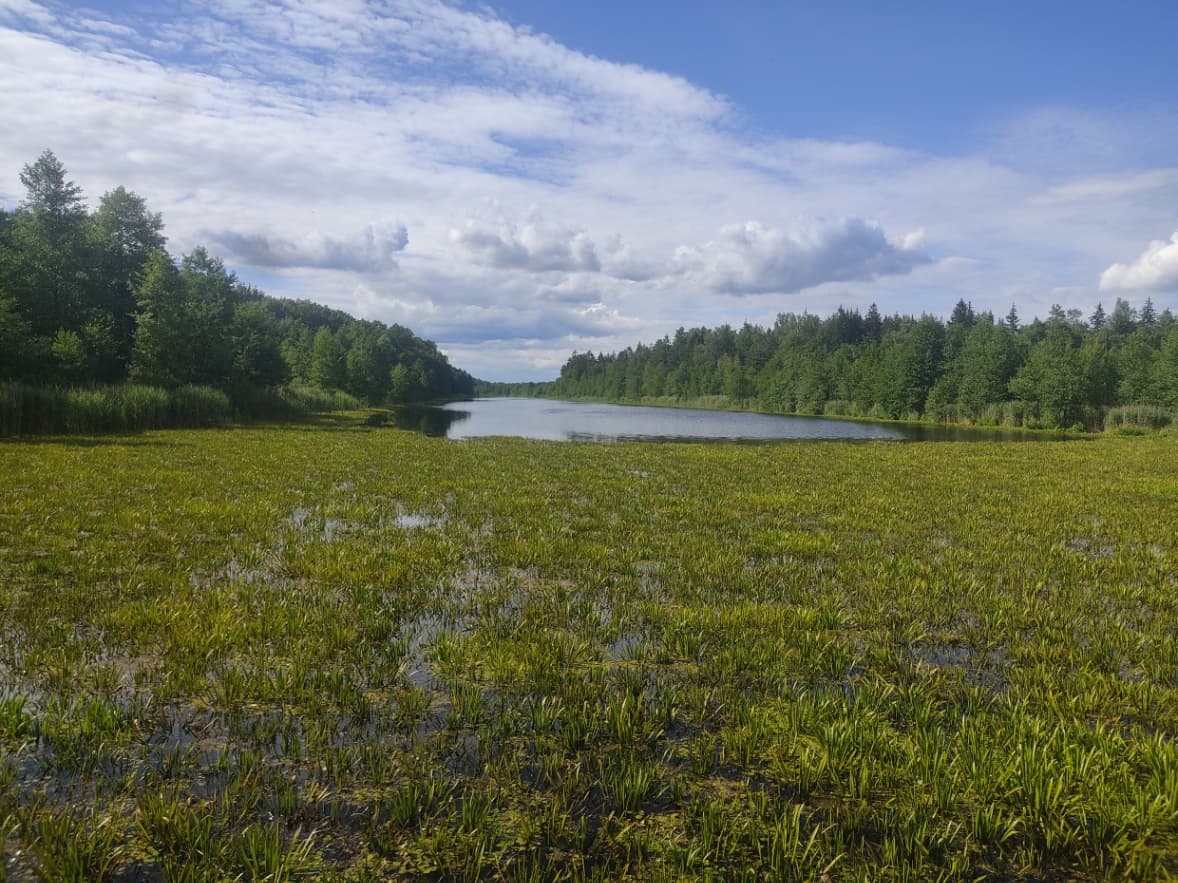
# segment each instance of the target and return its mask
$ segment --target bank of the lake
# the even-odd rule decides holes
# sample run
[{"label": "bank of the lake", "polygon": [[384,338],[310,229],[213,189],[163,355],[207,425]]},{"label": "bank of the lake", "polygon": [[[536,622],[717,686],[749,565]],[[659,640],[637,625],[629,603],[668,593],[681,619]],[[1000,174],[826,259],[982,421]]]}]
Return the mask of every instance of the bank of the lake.
[{"label": "bank of the lake", "polygon": [[0,442],[0,844],[10,879],[720,879],[1158,879],[1178,872],[1178,456],[1174,438],[1101,438],[1086,444],[558,444],[499,438],[452,441],[351,423]]}]

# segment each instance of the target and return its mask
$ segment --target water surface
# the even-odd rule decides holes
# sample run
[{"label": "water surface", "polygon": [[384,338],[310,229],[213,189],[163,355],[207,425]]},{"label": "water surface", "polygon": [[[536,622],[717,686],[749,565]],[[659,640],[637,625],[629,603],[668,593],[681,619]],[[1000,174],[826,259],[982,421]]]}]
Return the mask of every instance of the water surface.
[{"label": "water surface", "polygon": [[1048,437],[1014,430],[864,422],[851,420],[679,408],[670,408],[503,397],[450,403],[440,407],[400,408],[390,421],[398,427],[455,439],[495,436],[509,436],[562,441],[737,441],[754,442],[796,440],[914,441],[921,440],[1039,440]]}]

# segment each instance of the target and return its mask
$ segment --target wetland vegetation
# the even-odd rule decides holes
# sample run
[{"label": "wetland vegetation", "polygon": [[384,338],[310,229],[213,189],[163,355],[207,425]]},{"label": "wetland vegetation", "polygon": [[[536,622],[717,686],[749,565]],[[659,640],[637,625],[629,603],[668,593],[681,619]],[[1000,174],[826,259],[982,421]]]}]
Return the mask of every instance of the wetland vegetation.
[{"label": "wetland vegetation", "polygon": [[1158,879],[1178,872],[1178,446],[1166,437],[1051,444],[586,445],[489,438],[459,443],[388,429],[339,424],[281,429],[192,430],[0,443],[0,876],[15,880],[437,879],[708,880]]}]

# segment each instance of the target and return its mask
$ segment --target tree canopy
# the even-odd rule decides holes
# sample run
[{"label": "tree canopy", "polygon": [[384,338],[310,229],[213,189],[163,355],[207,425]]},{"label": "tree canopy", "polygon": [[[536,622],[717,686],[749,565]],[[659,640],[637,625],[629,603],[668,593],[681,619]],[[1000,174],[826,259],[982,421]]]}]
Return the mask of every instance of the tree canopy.
[{"label": "tree canopy", "polygon": [[1107,319],[1100,304],[1086,322],[1079,312],[1053,307],[1046,319],[1020,323],[1016,306],[1002,320],[959,300],[946,322],[933,316],[881,315],[873,303],[865,316],[841,306],[826,320],[809,314],[782,313],[771,328],[755,326],[682,329],[652,344],[640,344],[612,354],[573,353],[555,382],[513,389],[524,394],[616,400],[667,399],[686,401],[726,395],[727,403],[781,413],[854,415],[990,423],[1020,423],[1048,427],[1097,426],[1108,408],[1133,404],[1178,408],[1178,323],[1169,311],[1158,312],[1148,299],[1140,310],[1118,299]]},{"label": "tree canopy", "polygon": [[162,216],[149,210],[143,198],[121,186],[101,196],[96,211],[87,212],[82,192],[53,153],[47,150],[19,175],[28,195],[14,212],[0,211],[0,379],[59,384],[117,383],[128,380],[166,387],[196,384],[216,387],[231,393],[295,382],[341,390],[373,405],[470,395],[474,378],[451,365],[435,345],[400,326],[367,321],[310,302],[272,298],[239,281],[220,259],[198,247],[178,261],[167,252]]}]

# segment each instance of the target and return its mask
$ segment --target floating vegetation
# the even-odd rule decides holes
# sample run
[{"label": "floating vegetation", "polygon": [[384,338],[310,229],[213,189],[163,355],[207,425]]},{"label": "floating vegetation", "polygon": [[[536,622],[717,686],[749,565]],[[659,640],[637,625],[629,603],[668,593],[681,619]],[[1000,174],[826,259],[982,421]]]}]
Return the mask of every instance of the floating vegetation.
[{"label": "floating vegetation", "polygon": [[46,440],[0,444],[0,880],[378,879],[639,880],[662,879],[1158,879],[1178,873],[1178,456],[1173,439],[1112,437],[1079,445],[573,445],[498,439],[455,444],[404,431],[345,427],[151,433],[134,439]]}]

